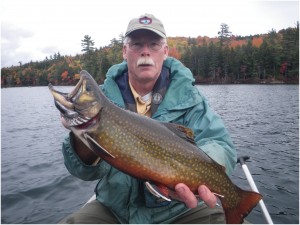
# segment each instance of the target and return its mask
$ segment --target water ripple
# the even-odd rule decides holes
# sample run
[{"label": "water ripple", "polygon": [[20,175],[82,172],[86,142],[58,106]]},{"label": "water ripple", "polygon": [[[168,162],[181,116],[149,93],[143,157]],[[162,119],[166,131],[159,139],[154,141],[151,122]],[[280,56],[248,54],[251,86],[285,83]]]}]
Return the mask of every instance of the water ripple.
[{"label": "water ripple", "polygon": [[[68,131],[63,128],[59,120],[59,114],[53,104],[53,100],[46,86],[35,88],[17,88],[1,89],[2,100],[1,119],[1,187],[1,223],[56,223],[61,219],[79,208],[90,197],[97,182],[85,182],[71,176],[65,168],[61,151],[62,140]],[[263,195],[265,203],[275,223],[287,224],[291,223],[299,224],[299,98],[298,85],[202,85],[198,88],[205,94],[214,110],[221,115],[236,147],[239,156],[244,155],[251,155],[251,160],[247,164],[260,191]],[[242,170],[238,164],[232,176],[232,181],[242,188],[249,189],[249,185]],[[247,218],[251,223],[265,223],[258,205]],[[72,87],[62,87],[67,91]]]},{"label": "water ripple", "polygon": [[[229,85],[225,86],[221,85],[202,85],[198,87],[207,97],[211,105],[222,117],[227,126],[239,155],[247,155],[251,156],[251,161],[248,165],[258,188],[264,196],[264,201],[272,216],[274,223],[299,223],[299,118],[299,96],[298,85],[281,85],[277,86],[267,85],[262,86],[254,85]],[[247,188],[247,182],[243,179],[244,175],[239,169],[236,169],[233,175],[233,179],[237,184]],[[256,210],[247,217],[253,223],[264,223],[265,221],[261,218],[260,209]]]}]

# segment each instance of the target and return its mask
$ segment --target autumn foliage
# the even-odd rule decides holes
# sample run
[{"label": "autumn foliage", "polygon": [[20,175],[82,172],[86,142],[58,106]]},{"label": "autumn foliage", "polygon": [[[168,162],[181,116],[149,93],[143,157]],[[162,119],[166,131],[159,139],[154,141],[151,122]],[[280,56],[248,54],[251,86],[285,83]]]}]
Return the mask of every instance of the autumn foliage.
[{"label": "autumn foliage", "polygon": [[61,75],[61,80],[63,81],[67,80],[68,76],[68,72],[66,69]]},{"label": "autumn foliage", "polygon": [[252,40],[252,46],[256,47],[257,48],[258,48],[262,45],[263,41],[263,39],[260,35],[259,37],[254,37]]},{"label": "autumn foliage", "polygon": [[[277,32],[273,30],[266,34],[245,37],[230,35],[212,38],[199,36],[195,38],[187,37],[168,37],[169,56],[179,59],[183,63],[191,70],[197,82],[206,83],[261,83],[278,81],[288,83],[299,83],[299,22],[296,27],[284,29]],[[94,77],[98,83],[102,83],[105,78],[105,74],[112,65],[122,62],[122,48],[124,38],[121,33],[119,39],[114,38],[108,46],[98,48],[94,48],[93,43],[90,36],[86,35],[84,40],[88,41],[83,46],[85,50],[84,54],[79,54],[75,56],[61,56],[58,52],[41,62],[31,62],[23,65],[1,68],[1,87],[22,86],[37,86],[46,85],[50,82],[56,85],[72,85],[76,84],[79,78],[79,74],[82,69],[89,71]]]},{"label": "autumn foliage", "polygon": [[176,59],[180,59],[180,54],[178,50],[177,51],[176,47],[173,47],[169,48],[169,56],[176,58]]}]

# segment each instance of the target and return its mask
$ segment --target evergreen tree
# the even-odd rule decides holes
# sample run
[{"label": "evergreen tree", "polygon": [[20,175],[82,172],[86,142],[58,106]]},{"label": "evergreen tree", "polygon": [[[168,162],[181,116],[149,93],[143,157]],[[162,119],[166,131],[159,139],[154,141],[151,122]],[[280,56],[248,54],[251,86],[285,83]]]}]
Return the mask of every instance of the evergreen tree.
[{"label": "evergreen tree", "polygon": [[214,81],[216,77],[216,73],[218,65],[217,49],[216,45],[212,42],[210,42],[208,49],[208,62],[209,74],[212,78],[213,82]]},{"label": "evergreen tree", "polygon": [[230,38],[232,34],[233,33],[229,31],[229,26],[227,24],[223,23],[219,26],[221,26],[221,30],[218,32],[218,36],[221,49],[225,43],[226,45],[230,39]]},{"label": "evergreen tree", "polygon": [[94,46],[94,42],[89,35],[85,35],[83,40],[81,40],[81,46],[83,47],[82,52],[84,52],[83,61],[83,69],[87,70],[89,73],[93,75],[95,72],[96,71],[95,66],[95,56],[94,52],[95,50]]},{"label": "evergreen tree", "polygon": [[81,46],[83,47],[81,51],[85,53],[90,53],[88,52],[93,51],[95,50],[94,46],[94,42],[91,38],[91,36],[87,35],[85,35],[83,40],[81,40]]},{"label": "evergreen tree", "polygon": [[[205,82],[251,82],[272,81],[271,79],[281,80],[288,83],[298,83],[299,77],[299,22],[297,22],[296,27],[284,29],[277,32],[273,29],[267,34],[243,37],[232,37],[227,24],[222,24],[218,39],[205,37],[189,38],[182,37],[168,39],[169,45],[177,49],[179,53],[178,57],[184,65],[188,67],[193,73],[198,82],[205,78]],[[75,84],[79,76],[79,71],[84,69],[90,72],[94,77],[97,82],[103,82],[107,70],[114,64],[119,63],[123,60],[122,55],[123,42],[124,38],[122,34],[117,38],[112,39],[109,45],[98,49],[94,47],[94,42],[89,35],[85,35],[82,44],[84,54],[66,57],[60,55],[60,51],[40,62],[31,62],[23,64],[20,60],[19,65],[1,69],[1,83],[3,86],[46,85],[50,82],[54,84]]]},{"label": "evergreen tree", "polygon": [[113,64],[119,63],[123,61],[122,49],[123,49],[124,36],[121,34],[120,36],[119,34],[119,39],[114,38],[113,40],[112,38],[110,45],[109,44],[110,51],[108,53],[107,57],[109,61]]}]

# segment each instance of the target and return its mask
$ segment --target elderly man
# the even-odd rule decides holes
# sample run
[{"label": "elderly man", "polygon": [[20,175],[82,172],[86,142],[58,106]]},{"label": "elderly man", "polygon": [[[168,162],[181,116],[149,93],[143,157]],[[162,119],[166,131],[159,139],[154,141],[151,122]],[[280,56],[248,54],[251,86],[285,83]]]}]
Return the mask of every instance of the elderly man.
[{"label": "elderly man", "polygon": [[[164,27],[160,20],[149,14],[145,14],[137,18],[132,19],[129,23],[125,36],[123,51],[124,62],[113,66],[109,69],[104,84],[100,87],[108,98],[118,106],[160,121],[170,122],[180,124],[190,128],[194,131],[196,144],[212,158],[225,167],[228,174],[232,173],[236,160],[236,153],[229,135],[220,117],[213,112],[209,106],[206,99],[193,84],[194,80],[190,70],[183,66],[179,61],[168,56],[168,47]],[[202,185],[198,188],[199,198],[195,196],[185,184],[181,183],[177,184],[171,202],[162,200],[151,194],[143,181],[134,178],[112,167],[96,155],[78,140],[71,132],[62,145],[66,168],[75,176],[84,180],[100,180],[95,189],[96,199],[77,212],[62,220],[61,223],[225,223],[222,207],[216,205],[217,199],[206,186]]]}]

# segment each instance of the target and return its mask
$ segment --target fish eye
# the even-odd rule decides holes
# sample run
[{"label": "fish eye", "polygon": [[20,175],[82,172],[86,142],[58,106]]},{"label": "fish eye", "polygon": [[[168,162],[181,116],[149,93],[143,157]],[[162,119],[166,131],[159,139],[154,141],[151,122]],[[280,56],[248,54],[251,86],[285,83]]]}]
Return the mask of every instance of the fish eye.
[{"label": "fish eye", "polygon": [[92,90],[92,89],[91,85],[87,83],[85,89],[87,90],[85,91],[89,91],[88,92]]}]

